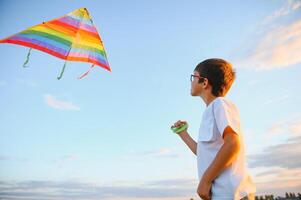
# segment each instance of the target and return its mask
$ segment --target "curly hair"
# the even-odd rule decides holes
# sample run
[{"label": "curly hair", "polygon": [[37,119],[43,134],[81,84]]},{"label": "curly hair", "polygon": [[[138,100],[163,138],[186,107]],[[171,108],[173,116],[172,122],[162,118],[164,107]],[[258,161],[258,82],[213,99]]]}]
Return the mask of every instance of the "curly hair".
[{"label": "curly hair", "polygon": [[[211,93],[215,96],[225,96],[229,90],[234,81],[236,77],[236,73],[231,64],[228,62],[222,59],[216,58],[212,58],[203,61],[197,65],[194,71],[195,71],[199,72],[200,76],[207,78],[209,83],[212,87],[212,89]],[[202,82],[202,79],[198,80]]]}]

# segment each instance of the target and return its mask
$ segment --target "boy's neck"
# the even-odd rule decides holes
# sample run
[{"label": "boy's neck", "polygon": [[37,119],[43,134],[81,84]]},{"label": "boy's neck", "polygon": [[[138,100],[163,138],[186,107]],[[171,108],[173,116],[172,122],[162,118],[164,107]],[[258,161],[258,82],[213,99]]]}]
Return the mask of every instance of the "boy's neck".
[{"label": "boy's neck", "polygon": [[211,94],[206,95],[202,96],[201,97],[205,103],[206,105],[207,108],[209,104],[217,98],[218,98],[218,97]]}]

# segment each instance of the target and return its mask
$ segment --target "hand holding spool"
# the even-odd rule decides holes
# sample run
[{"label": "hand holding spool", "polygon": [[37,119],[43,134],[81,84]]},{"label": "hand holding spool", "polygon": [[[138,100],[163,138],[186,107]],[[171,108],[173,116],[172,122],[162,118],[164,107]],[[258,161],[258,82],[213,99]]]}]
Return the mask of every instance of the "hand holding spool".
[{"label": "hand holding spool", "polygon": [[171,129],[174,133],[179,134],[180,134],[184,131],[188,129],[188,125],[187,123],[182,121],[179,121],[176,123],[172,126],[171,125]]}]

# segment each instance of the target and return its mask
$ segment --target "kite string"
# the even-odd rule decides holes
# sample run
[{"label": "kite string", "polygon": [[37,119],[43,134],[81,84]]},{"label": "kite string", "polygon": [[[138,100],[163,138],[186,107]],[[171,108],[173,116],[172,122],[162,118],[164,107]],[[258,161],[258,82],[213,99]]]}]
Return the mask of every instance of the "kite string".
[{"label": "kite string", "polygon": [[32,48],[30,48],[28,52],[26,60],[23,65],[24,68],[30,67],[25,65],[29,62],[29,59]]},{"label": "kite string", "polygon": [[94,66],[94,65],[93,63],[89,70],[79,77],[78,78],[78,79],[82,79],[84,77],[89,74],[89,73],[92,69]]},{"label": "kite string", "polygon": [[62,78],[66,65],[66,62],[68,61],[65,61],[63,68],[62,68],[60,76],[56,78],[59,80]]}]

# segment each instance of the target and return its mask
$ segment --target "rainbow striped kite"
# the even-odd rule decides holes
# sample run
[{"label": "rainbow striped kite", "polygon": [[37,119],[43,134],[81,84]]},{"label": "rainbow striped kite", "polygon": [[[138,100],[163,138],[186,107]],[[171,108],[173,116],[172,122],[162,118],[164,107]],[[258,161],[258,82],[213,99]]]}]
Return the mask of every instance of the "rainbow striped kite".
[{"label": "rainbow striped kite", "polygon": [[66,61],[80,61],[92,63],[91,68],[78,79],[80,79],[87,75],[94,66],[95,65],[99,66],[111,72],[102,41],[86,8],[80,8],[64,16],[32,27],[7,38],[0,40],[0,43],[10,43],[30,47],[26,60],[23,66],[25,67],[28,62],[31,49],[36,49],[65,60],[64,66],[58,79],[62,77],[66,65]]}]

